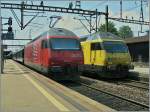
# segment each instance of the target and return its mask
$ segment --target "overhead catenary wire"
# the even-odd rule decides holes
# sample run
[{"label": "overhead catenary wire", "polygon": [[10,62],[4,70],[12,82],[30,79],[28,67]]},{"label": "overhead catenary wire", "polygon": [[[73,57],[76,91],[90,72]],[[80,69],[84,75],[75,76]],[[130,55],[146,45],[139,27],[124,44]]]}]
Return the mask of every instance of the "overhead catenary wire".
[{"label": "overhead catenary wire", "polygon": [[110,0],[106,0],[104,1],[103,1],[99,3],[91,8],[89,9],[91,10],[96,8],[100,5],[102,5],[109,1]]},{"label": "overhead catenary wire", "polygon": [[[141,5],[136,6],[125,10],[124,9],[123,13],[126,13],[140,7]],[[112,17],[116,16],[120,14],[120,12],[119,12],[115,13],[115,14],[110,17]],[[147,5],[146,3],[142,5]]]},{"label": "overhead catenary wire", "polygon": [[[95,9],[99,6],[104,4],[110,0],[104,0],[106,1],[102,1],[91,8],[88,10],[92,10]],[[74,28],[77,30],[84,29],[86,27],[84,26],[79,27],[81,28],[77,27],[79,28]],[[100,23],[100,21],[101,17],[99,17],[98,22],[98,26]],[[95,26],[95,22],[94,25],[91,27],[94,27]],[[100,16],[101,16],[101,15],[100,14]],[[88,24],[88,26],[89,26],[89,25]]]}]

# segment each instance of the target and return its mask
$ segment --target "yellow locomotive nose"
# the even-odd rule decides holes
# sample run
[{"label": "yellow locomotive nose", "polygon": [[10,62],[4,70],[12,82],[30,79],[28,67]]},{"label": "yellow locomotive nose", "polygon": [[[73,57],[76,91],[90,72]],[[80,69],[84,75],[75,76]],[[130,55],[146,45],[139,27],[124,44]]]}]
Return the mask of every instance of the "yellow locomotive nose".
[{"label": "yellow locomotive nose", "polygon": [[128,53],[107,53],[107,60],[106,58],[107,64],[112,64],[117,65],[121,64],[122,65],[130,64],[130,55],[129,57]]},{"label": "yellow locomotive nose", "polygon": [[122,70],[127,69],[127,70],[131,67],[129,66],[131,62],[130,55],[127,53],[106,53],[106,60],[104,61],[106,61],[104,66],[108,69],[106,70],[114,70],[118,71],[118,68],[120,70],[121,69]]}]

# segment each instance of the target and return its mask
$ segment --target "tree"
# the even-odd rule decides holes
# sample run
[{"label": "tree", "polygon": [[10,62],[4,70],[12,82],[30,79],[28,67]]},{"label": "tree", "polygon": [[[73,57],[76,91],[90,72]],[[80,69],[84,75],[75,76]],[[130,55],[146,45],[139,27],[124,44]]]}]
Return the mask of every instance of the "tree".
[{"label": "tree", "polygon": [[[115,27],[114,23],[110,21],[108,23],[108,32],[110,32],[116,35],[118,35],[118,32],[116,28]],[[106,32],[106,24],[102,24],[98,30],[104,32]]]},{"label": "tree", "polygon": [[123,26],[119,28],[119,32],[118,32],[120,37],[123,38],[129,38],[133,37],[133,33],[130,27],[128,26]]}]

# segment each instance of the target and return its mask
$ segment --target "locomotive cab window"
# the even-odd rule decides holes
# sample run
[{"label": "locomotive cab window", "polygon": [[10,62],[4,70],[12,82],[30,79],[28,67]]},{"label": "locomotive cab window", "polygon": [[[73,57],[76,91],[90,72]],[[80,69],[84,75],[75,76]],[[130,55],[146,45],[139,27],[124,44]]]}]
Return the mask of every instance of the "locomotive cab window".
[{"label": "locomotive cab window", "polygon": [[79,41],[75,39],[61,38],[54,38],[50,40],[52,49],[55,50],[80,50],[80,45]]},{"label": "locomotive cab window", "polygon": [[102,50],[100,42],[96,42],[98,43],[91,43],[91,50]]},{"label": "locomotive cab window", "polygon": [[108,52],[113,53],[124,53],[128,52],[128,49],[126,45],[122,42],[118,42],[106,41],[107,42],[103,42],[104,49]]},{"label": "locomotive cab window", "polygon": [[47,41],[46,40],[42,40],[42,48],[48,48],[47,43]]}]

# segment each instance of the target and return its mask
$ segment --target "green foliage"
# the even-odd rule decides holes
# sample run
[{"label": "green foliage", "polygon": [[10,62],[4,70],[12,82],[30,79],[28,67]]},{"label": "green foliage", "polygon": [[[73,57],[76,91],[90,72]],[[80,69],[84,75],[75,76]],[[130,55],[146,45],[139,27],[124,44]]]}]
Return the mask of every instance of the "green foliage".
[{"label": "green foliage", "polygon": [[[118,35],[118,32],[116,28],[115,27],[114,23],[110,21],[108,23],[108,32],[111,32],[113,34]],[[99,29],[99,31],[106,32],[106,24],[102,24]]]},{"label": "green foliage", "polygon": [[[115,24],[113,22],[109,21],[108,24],[108,32],[110,32],[121,37],[122,38],[129,38],[133,37],[133,33],[130,27],[128,26],[122,26],[118,29],[120,30],[118,32],[116,27],[115,29]],[[99,31],[106,32],[106,24],[102,24],[99,29]]]},{"label": "green foliage", "polygon": [[123,26],[119,28],[119,36],[122,38],[129,38],[133,37],[133,33],[130,27],[128,26]]}]

